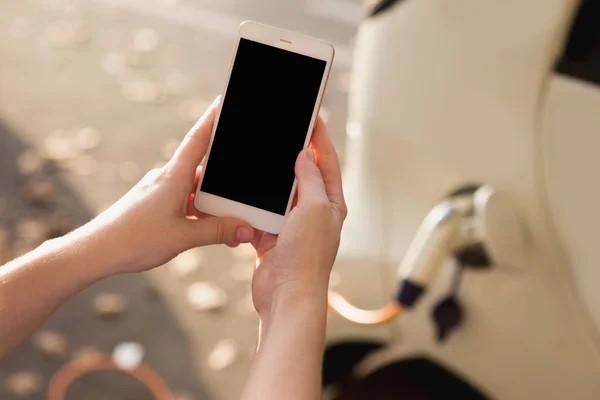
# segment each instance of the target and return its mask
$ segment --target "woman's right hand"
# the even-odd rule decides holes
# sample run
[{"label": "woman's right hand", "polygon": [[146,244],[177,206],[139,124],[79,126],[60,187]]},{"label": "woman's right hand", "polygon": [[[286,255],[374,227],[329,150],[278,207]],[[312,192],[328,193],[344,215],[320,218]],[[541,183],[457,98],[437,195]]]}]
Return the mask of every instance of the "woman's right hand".
[{"label": "woman's right hand", "polygon": [[279,236],[257,232],[252,243],[257,250],[258,264],[254,274],[252,288],[254,304],[261,318],[267,315],[272,308],[274,303],[291,301],[296,303],[305,301],[318,302],[319,306],[326,307],[329,276],[339,247],[341,229],[347,213],[342,187],[341,171],[338,156],[323,121],[319,117],[312,136],[311,147],[302,151],[298,157],[295,168],[298,189],[296,204],[287,216]]}]

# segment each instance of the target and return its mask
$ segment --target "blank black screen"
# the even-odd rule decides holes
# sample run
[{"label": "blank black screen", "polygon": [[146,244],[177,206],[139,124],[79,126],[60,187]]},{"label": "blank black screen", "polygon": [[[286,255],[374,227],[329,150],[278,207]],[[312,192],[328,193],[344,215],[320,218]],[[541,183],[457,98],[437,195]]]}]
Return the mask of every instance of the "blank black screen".
[{"label": "blank black screen", "polygon": [[326,65],[324,61],[245,39],[241,39],[238,48],[212,146],[201,187],[202,191],[279,214],[284,215],[293,185],[295,161],[304,144]]}]

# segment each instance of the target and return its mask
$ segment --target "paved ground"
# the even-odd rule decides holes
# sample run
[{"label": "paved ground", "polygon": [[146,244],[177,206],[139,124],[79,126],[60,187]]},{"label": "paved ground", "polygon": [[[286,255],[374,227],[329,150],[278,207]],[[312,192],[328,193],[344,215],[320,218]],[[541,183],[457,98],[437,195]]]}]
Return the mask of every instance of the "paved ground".
[{"label": "paved ground", "polygon": [[[324,103],[334,141],[342,148],[346,98],[345,85],[351,61],[351,44],[362,9],[359,0],[252,1],[234,0],[177,1],[173,0],[92,0],[88,1],[28,0],[0,2],[0,233],[8,232],[9,251],[4,257],[14,256],[35,244],[35,239],[23,240],[23,220],[51,229],[55,234],[83,223],[122,195],[147,170],[167,159],[166,143],[179,140],[191,125],[193,118],[222,90],[236,28],[241,20],[254,19],[306,32],[335,42],[338,56]],[[160,269],[151,274],[111,278],[81,293],[55,314],[44,328],[64,334],[69,342],[69,353],[89,344],[107,353],[121,341],[140,342],[146,350],[145,361],[158,371],[174,390],[190,392],[197,399],[236,399],[247,370],[256,335],[256,317],[246,309],[249,286],[244,273],[248,264],[243,253],[217,248],[191,254],[173,267]],[[43,375],[41,390],[28,398],[43,399],[48,379],[64,361],[42,358],[30,340],[0,363],[0,399],[13,399],[5,380],[15,372],[32,369]],[[146,399],[150,397],[140,386],[123,377],[103,374],[87,377],[74,387],[71,398],[100,399]],[[220,313],[196,313],[185,299],[186,288],[196,280],[216,282],[228,294],[228,302]],[[112,321],[101,320],[92,313],[92,298],[103,291],[123,294],[129,303],[124,314]],[[46,166],[32,178],[23,178],[18,166],[28,165],[22,153],[52,148],[68,160]],[[231,338],[238,348],[235,362],[220,371],[210,367],[207,360],[214,346],[223,338]],[[90,150],[73,153],[60,148],[61,138],[72,136],[84,127],[92,127],[80,136],[94,144],[89,132],[98,132],[102,140]],[[171,271],[181,265],[199,266],[182,279]],[[146,53],[134,52],[135,31],[139,48],[156,48]]]}]

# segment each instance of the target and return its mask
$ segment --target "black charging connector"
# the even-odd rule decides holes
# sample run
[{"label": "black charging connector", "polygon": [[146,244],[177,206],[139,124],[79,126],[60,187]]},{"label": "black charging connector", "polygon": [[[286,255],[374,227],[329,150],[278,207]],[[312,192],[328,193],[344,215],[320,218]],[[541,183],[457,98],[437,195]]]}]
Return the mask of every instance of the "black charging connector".
[{"label": "black charging connector", "polygon": [[413,306],[418,300],[425,291],[425,287],[417,283],[411,281],[407,279],[403,279],[401,283],[395,297],[396,302],[400,304],[406,308],[412,308]]}]

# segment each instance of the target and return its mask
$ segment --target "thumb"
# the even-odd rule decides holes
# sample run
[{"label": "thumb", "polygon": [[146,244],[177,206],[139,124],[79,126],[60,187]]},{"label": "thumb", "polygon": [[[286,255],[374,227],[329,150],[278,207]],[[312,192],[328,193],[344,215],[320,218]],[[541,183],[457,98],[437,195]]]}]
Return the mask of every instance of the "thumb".
[{"label": "thumb", "polygon": [[196,220],[186,220],[187,229],[184,230],[187,238],[192,246],[200,246],[216,244],[222,244],[245,243],[251,242],[254,236],[254,229],[245,222],[239,219],[224,217],[209,217]]},{"label": "thumb", "polygon": [[216,116],[217,109],[220,102],[220,96],[218,96],[186,135],[173,156],[171,162],[178,171],[183,174],[191,174],[195,172],[196,168],[201,162],[207,151],[209,144]]},{"label": "thumb", "polygon": [[326,190],[322,175],[315,161],[315,155],[314,150],[310,148],[305,148],[299,155],[296,162],[295,170],[298,183],[298,203],[328,201]]}]

